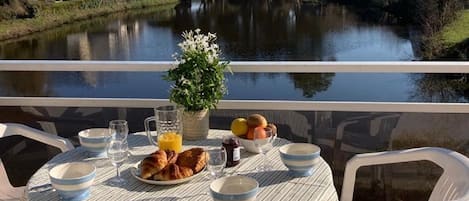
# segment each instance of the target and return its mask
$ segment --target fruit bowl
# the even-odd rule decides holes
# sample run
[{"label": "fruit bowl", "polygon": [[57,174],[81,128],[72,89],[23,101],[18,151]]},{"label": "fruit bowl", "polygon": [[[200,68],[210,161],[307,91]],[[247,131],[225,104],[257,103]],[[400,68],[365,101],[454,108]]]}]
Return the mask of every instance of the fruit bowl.
[{"label": "fruit bowl", "polygon": [[[254,140],[247,139],[240,136],[237,136],[241,145],[244,149],[245,150],[252,153],[261,153],[259,149],[255,146]],[[266,138],[260,140],[260,144],[264,144],[268,142],[268,139]],[[276,135],[273,138],[275,141]]]},{"label": "fruit bowl", "polygon": [[253,153],[260,153],[260,150],[256,147],[253,139],[256,132],[261,136],[263,136],[259,138],[266,138],[259,142],[262,144],[267,143],[269,140],[265,134],[265,128],[273,132],[273,139],[275,139],[277,132],[277,127],[272,123],[268,123],[265,117],[259,114],[251,114],[246,119],[241,117],[234,119],[231,124],[231,128],[232,134],[238,138],[241,145],[247,151]]},{"label": "fruit bowl", "polygon": [[[244,147],[245,150],[252,153],[260,153],[260,150],[255,146],[254,141],[255,140],[251,140],[247,139],[237,136],[242,147]],[[263,139],[266,140],[268,139]]]}]

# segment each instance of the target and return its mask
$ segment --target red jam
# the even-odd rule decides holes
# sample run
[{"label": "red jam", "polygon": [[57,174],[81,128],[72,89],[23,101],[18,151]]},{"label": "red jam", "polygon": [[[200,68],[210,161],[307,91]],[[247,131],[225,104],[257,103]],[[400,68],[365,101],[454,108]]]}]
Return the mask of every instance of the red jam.
[{"label": "red jam", "polygon": [[222,144],[226,151],[227,155],[227,160],[226,167],[232,167],[238,165],[240,161],[240,144],[238,139],[234,137],[224,137],[222,143]]}]

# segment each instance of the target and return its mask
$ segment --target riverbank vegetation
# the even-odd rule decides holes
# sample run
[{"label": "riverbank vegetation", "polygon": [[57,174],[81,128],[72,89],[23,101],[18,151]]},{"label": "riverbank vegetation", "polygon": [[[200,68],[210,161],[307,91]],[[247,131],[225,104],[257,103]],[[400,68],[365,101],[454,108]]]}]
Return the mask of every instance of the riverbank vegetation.
[{"label": "riverbank vegetation", "polygon": [[469,9],[466,9],[459,14],[456,20],[444,27],[441,33],[441,37],[443,45],[443,47],[445,50],[444,54],[441,57],[441,59],[452,59],[457,58],[463,60],[469,60]]},{"label": "riverbank vegetation", "polygon": [[[463,40],[469,38],[467,31],[469,26],[466,20],[467,16],[467,11],[463,11],[465,4],[468,5],[467,0],[335,0],[347,4],[361,8],[361,16],[377,19],[381,19],[386,23],[392,23],[400,25],[408,25],[416,28],[420,34],[418,41],[414,42],[420,46],[422,60],[432,60],[444,58],[449,59],[463,59],[459,53],[468,48],[468,42]],[[449,55],[447,53],[457,51]]]},{"label": "riverbank vegetation", "polygon": [[29,34],[49,29],[60,25],[104,15],[115,12],[133,9],[140,9],[148,7],[168,4],[178,2],[178,0],[81,0],[59,1],[41,1],[19,0],[0,0],[0,40],[10,39]]}]

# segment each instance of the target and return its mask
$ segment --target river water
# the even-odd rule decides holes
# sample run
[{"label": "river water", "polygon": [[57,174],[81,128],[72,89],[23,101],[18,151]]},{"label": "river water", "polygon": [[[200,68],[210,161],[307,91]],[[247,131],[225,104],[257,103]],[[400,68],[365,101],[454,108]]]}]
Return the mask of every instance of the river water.
[{"label": "river water", "polygon": [[[418,59],[416,52],[406,27],[387,25],[388,17],[371,17],[356,14],[354,9],[334,4],[313,6],[290,0],[220,0],[211,2],[200,1],[184,2],[164,8],[155,8],[116,14],[109,16],[63,26],[59,28],[11,41],[0,43],[0,59],[105,60],[172,61],[171,55],[178,50],[177,43],[181,41],[181,31],[198,28],[216,33],[225,59],[236,61],[406,61]],[[464,96],[438,97],[421,89],[422,83],[426,81],[423,76],[397,73],[384,74],[372,73],[300,74],[269,74],[237,73],[232,75],[227,74],[229,94],[224,99],[269,99],[292,100],[379,101],[465,101]],[[127,72],[123,73],[101,72],[0,72],[0,96],[34,96],[167,98],[168,94],[169,84],[161,79],[162,73],[149,73]]]}]

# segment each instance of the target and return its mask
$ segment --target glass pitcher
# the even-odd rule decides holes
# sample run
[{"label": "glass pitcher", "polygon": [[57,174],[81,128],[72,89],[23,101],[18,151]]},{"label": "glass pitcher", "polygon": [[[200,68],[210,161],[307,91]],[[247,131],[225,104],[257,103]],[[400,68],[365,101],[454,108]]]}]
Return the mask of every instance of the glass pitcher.
[{"label": "glass pitcher", "polygon": [[[155,108],[155,116],[152,116],[145,119],[144,124],[147,135],[150,143],[158,146],[160,150],[172,150],[178,153],[182,151],[182,127],[183,129],[182,120],[182,109],[176,106],[163,106]],[[150,122],[154,121],[156,125],[156,136],[153,136],[150,127]]]}]

